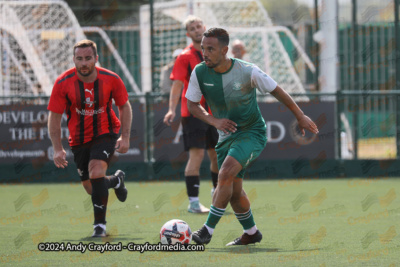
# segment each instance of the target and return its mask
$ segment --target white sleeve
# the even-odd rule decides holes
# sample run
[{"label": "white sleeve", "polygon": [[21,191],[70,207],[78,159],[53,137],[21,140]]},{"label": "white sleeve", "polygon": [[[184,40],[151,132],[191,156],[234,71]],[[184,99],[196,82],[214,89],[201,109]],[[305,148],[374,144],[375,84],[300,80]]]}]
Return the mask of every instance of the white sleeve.
[{"label": "white sleeve", "polygon": [[191,75],[187,91],[185,97],[189,100],[193,102],[200,102],[202,95],[196,74],[196,72],[194,69],[191,74]]},{"label": "white sleeve", "polygon": [[251,85],[254,89],[255,86],[260,92],[264,94],[272,92],[277,86],[277,82],[274,80],[260,69],[256,66],[254,66],[252,71],[251,78]]}]

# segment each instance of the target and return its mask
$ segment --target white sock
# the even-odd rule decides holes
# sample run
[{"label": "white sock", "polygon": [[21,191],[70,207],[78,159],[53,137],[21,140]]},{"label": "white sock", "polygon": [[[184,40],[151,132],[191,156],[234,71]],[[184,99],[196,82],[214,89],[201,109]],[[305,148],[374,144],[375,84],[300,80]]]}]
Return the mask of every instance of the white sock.
[{"label": "white sock", "polygon": [[99,226],[104,230],[106,230],[106,225],[104,224],[97,224],[92,227],[95,228],[98,226]]},{"label": "white sock", "polygon": [[210,235],[212,235],[214,231],[214,229],[209,227],[208,226],[204,224],[204,225],[207,229]]},{"label": "white sock", "polygon": [[199,201],[199,197],[189,197],[189,200],[190,202]]},{"label": "white sock", "polygon": [[249,235],[253,235],[257,232],[257,228],[255,224],[252,228],[245,230],[244,229],[244,233],[247,233]]}]

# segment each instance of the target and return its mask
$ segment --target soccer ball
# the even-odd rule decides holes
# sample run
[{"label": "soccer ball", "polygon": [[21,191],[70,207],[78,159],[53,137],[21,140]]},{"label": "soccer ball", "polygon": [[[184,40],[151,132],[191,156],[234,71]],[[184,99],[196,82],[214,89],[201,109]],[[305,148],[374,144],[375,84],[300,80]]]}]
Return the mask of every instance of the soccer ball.
[{"label": "soccer ball", "polygon": [[188,244],[191,242],[192,238],[192,233],[190,228],[188,224],[185,222],[176,218],[165,223],[162,227],[160,231],[160,239],[162,244],[166,244],[167,245],[179,243],[184,244]]}]

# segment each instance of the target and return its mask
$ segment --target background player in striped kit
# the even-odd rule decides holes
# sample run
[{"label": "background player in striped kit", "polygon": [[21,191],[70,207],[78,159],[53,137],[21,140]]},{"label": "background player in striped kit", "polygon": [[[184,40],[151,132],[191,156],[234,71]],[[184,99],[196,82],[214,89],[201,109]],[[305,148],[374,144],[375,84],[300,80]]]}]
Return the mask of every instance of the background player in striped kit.
[{"label": "background player in striped kit", "polygon": [[[197,64],[203,61],[203,56],[200,47],[202,36],[206,28],[201,19],[194,16],[189,16],[184,23],[187,31],[186,35],[192,39],[192,43],[184,49],[177,59],[170,77],[173,82],[170,95],[169,105],[169,109],[164,118],[164,123],[168,125],[174,120],[176,107],[181,98],[181,119],[183,131],[184,149],[189,152],[189,158],[185,170],[185,180],[190,204],[187,211],[194,213],[206,213],[210,211],[199,202],[200,172],[200,167],[204,157],[204,150],[206,149],[211,162],[210,167],[211,175],[214,189],[217,185],[218,177],[217,156],[216,158],[215,148],[218,138],[218,134],[216,129],[191,115],[187,108],[187,102],[185,96],[187,89],[191,72]],[[207,106],[203,97],[200,102],[205,107]]]}]

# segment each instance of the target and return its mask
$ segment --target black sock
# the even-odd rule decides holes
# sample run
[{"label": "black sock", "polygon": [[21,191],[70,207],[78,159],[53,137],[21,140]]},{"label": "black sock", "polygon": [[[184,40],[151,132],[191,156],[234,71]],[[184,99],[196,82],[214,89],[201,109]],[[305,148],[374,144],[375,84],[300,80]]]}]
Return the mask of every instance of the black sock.
[{"label": "black sock", "polygon": [[200,181],[199,176],[185,176],[187,191],[188,196],[191,197],[198,197],[199,195],[199,189]]},{"label": "black sock", "polygon": [[213,187],[216,188],[218,183],[218,173],[212,172],[211,170],[211,175],[212,179]]},{"label": "black sock", "polygon": [[119,178],[114,175],[110,175],[112,176],[107,176],[105,180],[106,184],[108,189],[113,188],[119,183]]},{"label": "black sock", "polygon": [[103,178],[91,179],[90,179],[92,186],[92,196],[91,194],[94,211],[94,225],[99,224],[106,224],[106,219],[105,221],[107,207],[108,197],[108,190],[106,182],[106,178],[102,177]]}]

